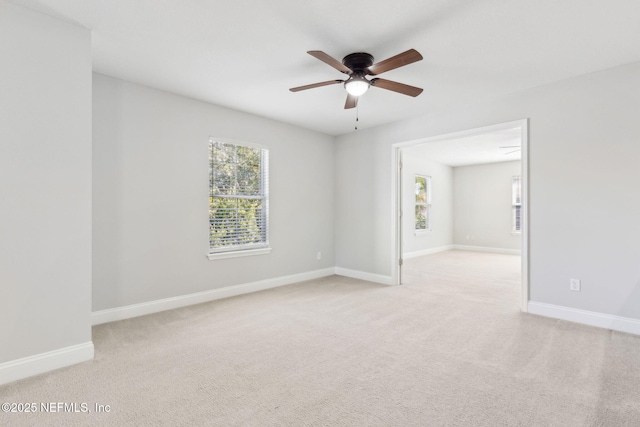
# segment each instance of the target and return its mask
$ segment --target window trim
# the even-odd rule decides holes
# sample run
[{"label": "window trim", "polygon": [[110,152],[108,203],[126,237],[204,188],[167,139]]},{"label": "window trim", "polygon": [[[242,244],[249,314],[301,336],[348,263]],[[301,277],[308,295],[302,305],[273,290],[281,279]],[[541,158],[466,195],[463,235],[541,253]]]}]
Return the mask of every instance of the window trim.
[{"label": "window trim", "polygon": [[252,249],[229,251],[225,252],[211,252],[207,254],[208,259],[211,260],[223,259],[230,258],[251,256],[269,254],[273,248],[270,247],[264,247],[260,248]]},{"label": "window trim", "polygon": [[[264,201],[265,211],[265,221],[266,225],[264,242],[240,246],[236,246],[219,248],[212,248],[210,240],[207,256],[209,260],[213,260],[240,257],[269,254],[272,249],[270,246],[269,205],[270,194],[269,193],[269,149],[264,145],[231,139],[210,136],[208,142],[209,146],[213,143],[217,142],[225,144],[229,144],[263,150],[262,156],[266,155],[266,164],[263,164],[262,173],[264,174],[263,179],[263,193],[260,198]],[[208,187],[209,197],[211,197],[211,172],[209,172],[209,185]],[[209,160],[209,170],[211,170],[211,164]]]},{"label": "window trim", "polygon": [[[416,236],[428,234],[432,232],[431,216],[432,210],[432,189],[431,176],[427,175],[419,174],[415,174],[414,179],[414,186],[418,178],[425,178],[425,184],[426,198],[425,203],[419,203],[415,201],[415,196],[413,201],[414,209],[413,211],[414,215],[414,233]],[[417,224],[415,210],[416,206],[426,206],[427,215],[426,228],[422,229],[416,228]]]}]

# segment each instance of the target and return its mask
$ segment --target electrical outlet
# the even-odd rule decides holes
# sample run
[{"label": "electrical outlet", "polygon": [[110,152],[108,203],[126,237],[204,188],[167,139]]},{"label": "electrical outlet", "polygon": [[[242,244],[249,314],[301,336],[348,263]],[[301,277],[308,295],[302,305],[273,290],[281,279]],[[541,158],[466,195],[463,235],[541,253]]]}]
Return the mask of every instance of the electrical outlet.
[{"label": "electrical outlet", "polygon": [[579,279],[570,279],[570,290],[575,291],[580,291],[581,289],[581,283]]},{"label": "electrical outlet", "polygon": [[322,256],[321,252],[319,250],[317,253],[317,260],[321,260]]}]

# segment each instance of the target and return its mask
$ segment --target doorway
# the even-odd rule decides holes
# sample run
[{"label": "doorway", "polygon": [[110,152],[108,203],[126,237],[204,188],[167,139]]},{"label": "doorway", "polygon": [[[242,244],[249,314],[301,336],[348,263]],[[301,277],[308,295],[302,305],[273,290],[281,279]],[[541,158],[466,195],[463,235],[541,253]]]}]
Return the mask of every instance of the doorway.
[{"label": "doorway", "polygon": [[[526,313],[529,296],[529,255],[528,246],[529,238],[528,215],[529,209],[528,190],[529,186],[528,165],[528,119],[515,121],[463,131],[417,140],[394,144],[392,148],[393,181],[392,185],[393,227],[393,245],[392,274],[393,284],[397,285],[402,284],[403,242],[408,230],[403,230],[403,216],[409,216],[413,218],[414,213],[403,207],[403,186],[406,192],[406,185],[403,185],[403,164],[407,162],[403,157],[411,147],[423,146],[430,148],[445,146],[447,142],[480,140],[483,135],[491,134],[500,135],[508,134],[517,136],[519,140],[520,158],[520,185],[521,189],[520,198],[521,205],[518,209],[520,234],[521,276],[521,288],[520,309]],[[514,143],[499,140],[495,148],[501,148],[497,153],[484,147],[480,150],[485,158],[481,162],[488,163],[492,161],[486,156],[497,155],[503,156],[518,150],[518,147],[511,147]],[[470,146],[458,145],[457,152],[458,157],[468,155],[473,151]]]}]

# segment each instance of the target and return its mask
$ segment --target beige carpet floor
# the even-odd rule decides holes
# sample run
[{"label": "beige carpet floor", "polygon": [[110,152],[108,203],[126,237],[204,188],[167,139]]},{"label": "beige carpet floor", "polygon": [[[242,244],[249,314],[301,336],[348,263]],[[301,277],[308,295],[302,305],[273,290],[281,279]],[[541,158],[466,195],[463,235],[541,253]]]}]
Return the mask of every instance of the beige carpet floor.
[{"label": "beige carpet floor", "polygon": [[518,256],[451,251],[406,261],[404,286],[391,287],[335,276],[95,327],[93,333],[96,355],[95,360],[0,387],[0,402],[64,402],[110,405],[109,413],[0,413],[0,426],[19,426],[411,426],[640,426],[640,337],[520,313],[519,262]]}]

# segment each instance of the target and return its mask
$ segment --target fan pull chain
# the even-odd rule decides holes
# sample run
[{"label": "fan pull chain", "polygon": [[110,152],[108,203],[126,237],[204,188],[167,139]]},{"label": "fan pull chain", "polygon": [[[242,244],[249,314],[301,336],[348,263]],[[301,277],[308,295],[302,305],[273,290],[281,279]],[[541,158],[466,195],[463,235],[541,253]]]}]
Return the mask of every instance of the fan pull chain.
[{"label": "fan pull chain", "polygon": [[357,132],[358,128],[359,114],[359,108],[357,104],[356,106],[356,120],[355,129]]}]

